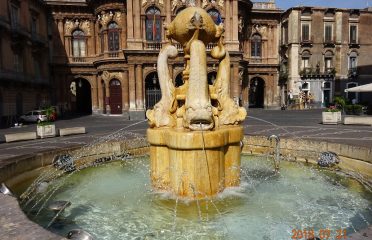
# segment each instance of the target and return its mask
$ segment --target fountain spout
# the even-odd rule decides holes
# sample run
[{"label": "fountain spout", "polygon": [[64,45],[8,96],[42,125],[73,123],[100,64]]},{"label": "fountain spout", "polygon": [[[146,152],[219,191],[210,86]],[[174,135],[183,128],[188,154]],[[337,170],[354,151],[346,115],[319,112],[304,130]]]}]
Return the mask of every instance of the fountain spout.
[{"label": "fountain spout", "polygon": [[272,135],[268,137],[269,142],[270,140],[270,145],[274,140],[274,154],[273,152],[274,166],[275,172],[279,172],[280,154],[280,139],[279,137],[275,135]]}]

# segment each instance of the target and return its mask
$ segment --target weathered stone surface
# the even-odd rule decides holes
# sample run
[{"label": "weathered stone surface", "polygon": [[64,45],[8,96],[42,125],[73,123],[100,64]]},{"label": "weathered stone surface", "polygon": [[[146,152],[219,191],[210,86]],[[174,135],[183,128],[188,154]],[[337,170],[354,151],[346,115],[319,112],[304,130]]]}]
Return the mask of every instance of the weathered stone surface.
[{"label": "weathered stone surface", "polygon": [[347,125],[352,125],[350,124],[357,125],[371,125],[372,127],[372,117],[360,116],[348,116],[344,118],[344,124]]},{"label": "weathered stone surface", "polygon": [[0,239],[28,240],[49,240],[66,239],[53,233],[46,230],[40,226],[33,222],[28,219],[20,208],[16,198],[11,197],[0,193]]},{"label": "weathered stone surface", "polygon": [[24,132],[22,133],[6,134],[5,137],[6,142],[11,142],[27,140],[32,140],[37,138],[36,133],[37,132]]},{"label": "weathered stone surface", "polygon": [[86,131],[85,127],[73,127],[71,128],[62,128],[59,130],[59,134],[60,136],[64,136],[78,134],[85,134],[86,132]]}]

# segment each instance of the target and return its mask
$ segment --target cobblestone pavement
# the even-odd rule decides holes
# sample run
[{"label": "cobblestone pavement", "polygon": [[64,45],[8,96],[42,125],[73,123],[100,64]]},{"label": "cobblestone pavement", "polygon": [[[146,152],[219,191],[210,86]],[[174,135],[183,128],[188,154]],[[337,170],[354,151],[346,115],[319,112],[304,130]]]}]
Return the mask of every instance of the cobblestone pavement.
[{"label": "cobblestone pavement", "polygon": [[[340,143],[345,143],[357,146],[372,147],[372,126],[336,125],[325,125],[321,124],[321,110],[293,111],[277,111],[254,109],[248,110],[248,116],[244,123],[244,130],[246,135],[260,135],[267,136],[275,134],[281,137],[317,140]],[[0,129],[0,166],[3,160],[21,155],[43,151],[50,149],[55,149],[91,143],[116,132],[126,133],[131,132],[145,135],[148,126],[146,121],[133,121],[125,120],[119,116],[92,115],[63,120],[56,121],[56,128],[75,127],[86,127],[87,134],[51,138],[9,143],[5,143],[4,134],[33,131],[36,131],[36,124],[32,124],[17,128]]]}]

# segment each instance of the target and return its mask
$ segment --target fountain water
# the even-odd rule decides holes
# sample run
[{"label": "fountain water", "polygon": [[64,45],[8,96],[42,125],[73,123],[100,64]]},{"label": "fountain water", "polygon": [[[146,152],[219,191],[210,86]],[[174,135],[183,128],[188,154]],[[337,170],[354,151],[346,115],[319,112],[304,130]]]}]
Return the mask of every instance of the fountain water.
[{"label": "fountain water", "polygon": [[[229,54],[223,44],[223,25],[216,25],[204,8],[190,7],[179,13],[176,17],[166,28],[167,38],[177,40],[184,48],[186,65],[183,75],[184,84],[176,89],[172,83],[168,68],[168,58],[173,58],[178,55],[176,47],[170,44],[166,45],[159,54],[157,68],[162,94],[161,100],[155,105],[153,110],[148,110],[146,114],[149,120],[150,128],[147,132],[148,141],[150,145],[151,171],[152,184],[155,188],[173,192],[176,195],[192,198],[202,198],[215,195],[220,192],[226,187],[238,186],[240,181],[240,142],[243,137],[243,128],[238,124],[246,118],[246,110],[238,106],[230,97],[230,61]],[[207,77],[206,46],[210,42],[218,44],[211,50],[211,56],[220,61],[216,80],[212,86],[208,86]]]}]

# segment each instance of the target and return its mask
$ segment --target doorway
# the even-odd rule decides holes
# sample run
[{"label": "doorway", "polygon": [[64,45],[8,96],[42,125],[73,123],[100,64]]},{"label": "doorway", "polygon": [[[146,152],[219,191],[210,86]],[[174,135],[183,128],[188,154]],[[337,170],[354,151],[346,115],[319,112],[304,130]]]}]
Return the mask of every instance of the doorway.
[{"label": "doorway", "polygon": [[110,81],[110,98],[109,105],[110,103],[111,114],[122,114],[122,90],[120,81],[116,79],[114,79]]},{"label": "doorway", "polygon": [[89,82],[85,79],[81,78],[75,80],[76,88],[76,111],[78,114],[87,115],[92,114],[92,109],[91,90],[91,86]]},{"label": "doorway", "polygon": [[250,82],[249,97],[249,107],[252,108],[263,108],[264,106],[264,97],[265,87],[265,83],[263,79],[258,77],[253,77]]}]

